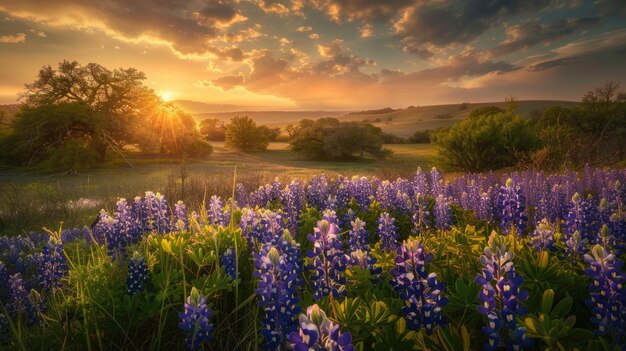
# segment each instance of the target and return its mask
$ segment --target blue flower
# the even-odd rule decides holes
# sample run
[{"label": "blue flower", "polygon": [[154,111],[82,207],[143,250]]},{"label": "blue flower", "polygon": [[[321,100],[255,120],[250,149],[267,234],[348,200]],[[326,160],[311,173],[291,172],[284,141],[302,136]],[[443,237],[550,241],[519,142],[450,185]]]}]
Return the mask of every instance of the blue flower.
[{"label": "blue flower", "polygon": [[[478,312],[487,316],[487,325],[482,329],[488,338],[488,342],[483,346],[487,350],[496,350],[499,346],[500,342],[504,342],[509,349],[519,349],[530,344],[531,340],[526,338],[525,329],[517,324],[516,317],[526,314],[526,308],[520,304],[528,298],[528,292],[521,290],[521,285],[524,281],[523,277],[519,276],[516,272],[512,261],[513,253],[507,251],[506,245],[502,243],[498,234],[494,231],[489,237],[488,244],[480,258],[483,265],[482,273],[476,277],[476,282],[483,287],[479,295],[479,301]],[[508,333],[503,331],[506,326]]]},{"label": "blue flower", "polygon": [[408,239],[397,250],[396,267],[389,272],[392,277],[390,283],[406,303],[402,310],[404,315],[408,322],[408,328],[417,331],[424,328],[429,336],[437,326],[443,326],[446,322],[441,314],[442,308],[447,302],[444,293],[445,285],[439,282],[435,273],[428,273],[425,268],[425,263],[432,260],[432,254],[426,254],[421,244],[415,240]]},{"label": "blue flower", "polygon": [[529,244],[534,247],[538,251],[549,250],[553,250],[555,249],[554,245],[555,241],[554,236],[555,230],[553,226],[544,218],[537,226],[533,232],[529,236],[530,241]]},{"label": "blue flower", "polygon": [[188,297],[184,306],[184,312],[180,312],[179,315],[180,322],[178,326],[186,334],[185,343],[190,350],[197,350],[201,348],[203,343],[210,340],[214,337],[211,333],[215,328],[209,323],[212,316],[212,311],[207,306],[205,296],[201,296],[198,290],[193,286],[189,297]]},{"label": "blue flower", "polygon": [[43,247],[40,268],[41,284],[44,291],[51,291],[61,287],[61,278],[67,274],[68,269],[67,261],[63,250],[63,246],[56,238],[51,237],[48,244]]},{"label": "blue flower", "polygon": [[525,214],[525,204],[526,200],[520,187],[515,185],[512,179],[510,178],[506,181],[506,185],[501,187],[498,194],[497,205],[498,217],[500,221],[499,225],[502,229],[502,234],[510,234],[511,229],[515,229],[516,235],[524,234],[525,232],[527,218]]},{"label": "blue flower", "polygon": [[186,231],[189,227],[189,220],[187,214],[187,207],[182,201],[178,201],[175,205],[174,216],[174,226],[176,230],[181,231]]},{"label": "blue flower", "polygon": [[314,294],[314,299],[318,300],[325,296],[332,294],[335,298],[344,296],[346,292],[345,289],[345,271],[348,260],[348,256],[341,250],[342,246],[342,242],[338,238],[336,225],[325,220],[320,220],[314,229],[314,233],[307,236],[307,239],[314,244],[313,250],[310,250],[306,253],[310,260],[308,267],[312,271],[310,278],[313,284]]},{"label": "blue flower", "polygon": [[145,258],[138,253],[140,252],[135,252],[129,262],[127,283],[128,289],[128,294],[131,296],[135,295],[136,293],[144,290],[148,279],[148,267],[145,261]]},{"label": "blue flower", "polygon": [[379,236],[381,244],[381,248],[386,251],[395,251],[399,245],[398,240],[397,227],[394,225],[395,219],[388,214],[387,212],[383,212],[377,221],[377,233]]},{"label": "blue flower", "polygon": [[443,230],[449,230],[452,220],[452,214],[447,199],[440,193],[435,200],[435,207],[434,211],[435,219],[435,224],[436,228]]},{"label": "blue flower", "polygon": [[622,345],[626,340],[626,274],[622,271],[623,261],[617,258],[614,253],[609,253],[605,248],[600,245],[595,245],[591,251],[591,254],[585,254],[584,259],[591,266],[584,271],[593,280],[589,287],[591,299],[586,303],[590,306],[593,315],[591,320],[597,327],[595,333],[599,335],[609,335],[613,340],[616,345]]},{"label": "blue flower", "polygon": [[237,269],[236,264],[236,254],[235,249],[231,247],[227,249],[221,257],[221,263],[227,275],[231,277],[232,281],[237,279],[236,274]]},{"label": "blue flower", "polygon": [[325,313],[317,304],[308,307],[306,314],[301,314],[299,318],[300,329],[296,332],[292,332],[289,336],[289,340],[291,348],[296,351],[355,351],[354,347],[351,342],[352,338],[350,334],[340,332],[340,326],[334,323],[328,319]]},{"label": "blue flower", "polygon": [[220,197],[214,195],[211,197],[207,211],[208,219],[209,224],[225,226],[230,222],[230,215],[228,211],[224,211],[223,207],[224,207]]},{"label": "blue flower", "polygon": [[254,254],[256,270],[253,275],[260,280],[255,291],[259,297],[259,306],[263,308],[265,312],[261,333],[266,338],[265,349],[270,350],[283,350],[287,335],[296,330],[296,315],[300,310],[299,301],[296,295],[296,270],[292,262],[289,262],[286,254],[282,253],[276,248],[268,244],[263,246],[260,252]]}]

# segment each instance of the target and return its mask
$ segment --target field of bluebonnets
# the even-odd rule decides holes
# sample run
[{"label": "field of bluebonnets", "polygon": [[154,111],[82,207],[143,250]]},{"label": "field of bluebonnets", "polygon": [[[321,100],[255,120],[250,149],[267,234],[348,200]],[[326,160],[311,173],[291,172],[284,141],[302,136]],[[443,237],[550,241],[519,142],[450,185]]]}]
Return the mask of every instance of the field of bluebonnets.
[{"label": "field of bluebonnets", "polygon": [[271,350],[468,350],[472,349],[605,350],[626,348],[626,295],[623,266],[626,213],[624,209],[626,170],[586,170],[548,175],[535,172],[503,174],[469,174],[445,180],[437,170],[416,173],[412,179],[385,180],[360,177],[331,179],[321,175],[307,182],[274,183],[250,190],[234,182],[232,199],[207,196],[204,207],[192,209],[150,191],[134,199],[120,199],[113,213],[102,211],[94,226],[0,238],[0,334],[2,349],[91,349],[136,350],[140,349]]}]

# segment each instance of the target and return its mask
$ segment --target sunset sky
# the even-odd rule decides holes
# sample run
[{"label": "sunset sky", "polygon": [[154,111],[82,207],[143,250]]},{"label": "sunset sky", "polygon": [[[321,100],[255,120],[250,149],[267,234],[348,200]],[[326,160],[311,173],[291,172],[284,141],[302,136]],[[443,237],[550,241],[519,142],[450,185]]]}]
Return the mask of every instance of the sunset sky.
[{"label": "sunset sky", "polygon": [[147,74],[146,84],[166,98],[281,109],[357,109],[503,100],[509,94],[522,99],[551,99],[578,100],[586,90],[609,79],[626,83],[626,3],[622,0],[571,1],[527,0],[496,0],[440,1],[410,0],[235,0],[231,1],[195,0],[0,0],[0,103],[14,103],[25,82],[32,82],[42,65],[54,65],[65,59],[99,63],[109,68],[134,67]]}]

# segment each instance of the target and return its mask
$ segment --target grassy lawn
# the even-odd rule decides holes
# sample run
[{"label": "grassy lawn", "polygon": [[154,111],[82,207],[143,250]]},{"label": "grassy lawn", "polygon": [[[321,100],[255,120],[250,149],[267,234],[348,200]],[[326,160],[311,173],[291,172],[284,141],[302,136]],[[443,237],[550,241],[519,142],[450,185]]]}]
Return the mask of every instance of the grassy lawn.
[{"label": "grassy lawn", "polygon": [[182,164],[180,160],[159,158],[137,154],[130,154],[129,159],[135,167],[131,167],[122,160],[113,158],[105,164],[87,174],[62,177],[52,177],[48,175],[21,171],[7,170],[0,171],[0,234],[17,234],[48,227],[57,229],[63,220],[63,227],[72,227],[92,224],[101,208],[111,211],[118,197],[132,198],[149,190],[162,193],[171,200],[182,200],[192,209],[199,209],[205,196],[218,195],[227,197],[231,193],[233,172],[237,168],[237,182],[242,182],[248,190],[252,190],[277,178],[285,184],[295,178],[308,179],[323,172],[330,176],[375,175],[381,178],[394,178],[408,175],[420,167],[427,171],[432,165],[436,150],[428,144],[387,145],[395,153],[390,159],[381,161],[372,159],[349,162],[309,161],[296,158],[287,148],[288,143],[271,143],[267,151],[251,154],[226,149],[222,143],[213,143],[215,153],[207,160],[191,160]]}]

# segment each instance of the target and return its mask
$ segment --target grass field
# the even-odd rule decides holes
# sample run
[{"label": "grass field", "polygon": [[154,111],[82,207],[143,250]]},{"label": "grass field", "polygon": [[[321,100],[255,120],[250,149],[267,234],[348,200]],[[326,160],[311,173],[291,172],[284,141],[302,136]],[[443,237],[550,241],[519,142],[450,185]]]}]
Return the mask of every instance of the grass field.
[{"label": "grass field", "polygon": [[141,155],[129,155],[134,167],[129,166],[119,159],[114,159],[87,174],[62,177],[52,177],[45,174],[31,173],[15,170],[0,170],[0,234],[18,234],[33,230],[39,230],[43,227],[58,228],[60,219],[64,219],[63,227],[90,225],[102,207],[110,211],[118,197],[132,198],[149,190],[162,193],[173,201],[182,200],[192,208],[199,208],[203,200],[204,194],[228,196],[232,189],[232,174],[237,168],[237,182],[242,182],[250,191],[277,178],[283,182],[288,182],[294,178],[307,179],[323,172],[330,175],[376,175],[381,178],[393,178],[409,175],[419,167],[426,169],[432,167],[436,150],[428,144],[387,145],[395,153],[390,159],[382,161],[370,159],[354,162],[327,162],[296,159],[284,143],[271,143],[267,151],[251,154],[226,149],[222,143],[213,143],[214,153],[207,161],[188,161],[183,164],[180,160],[153,158]]}]

